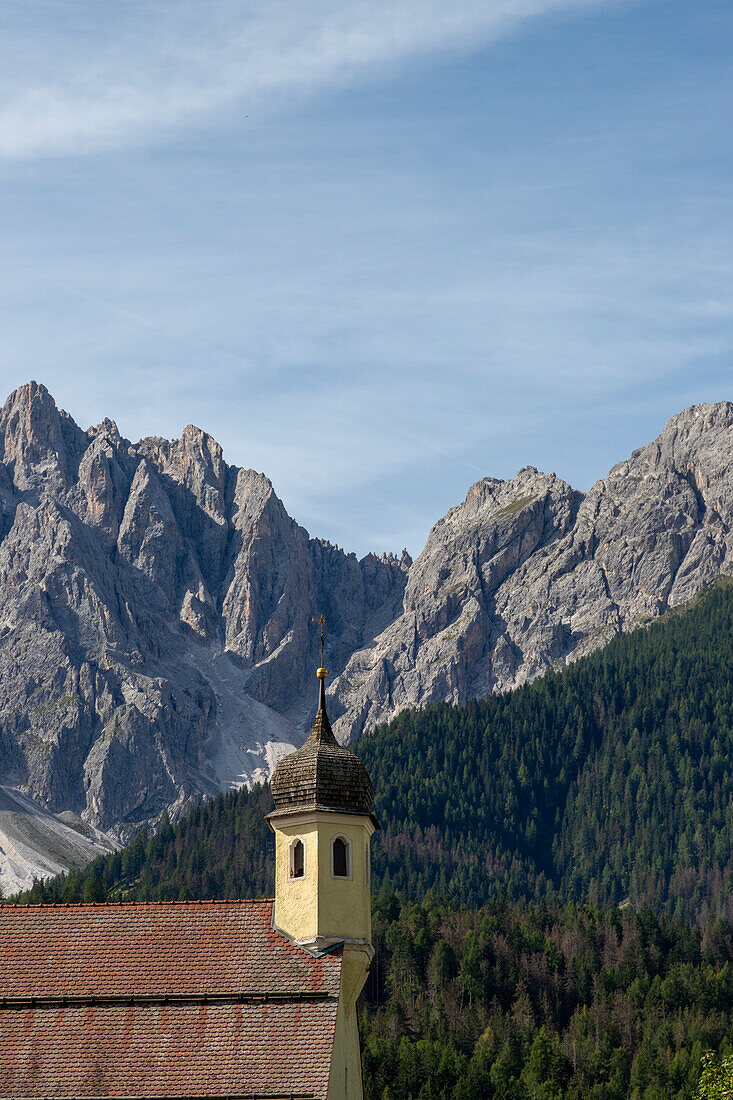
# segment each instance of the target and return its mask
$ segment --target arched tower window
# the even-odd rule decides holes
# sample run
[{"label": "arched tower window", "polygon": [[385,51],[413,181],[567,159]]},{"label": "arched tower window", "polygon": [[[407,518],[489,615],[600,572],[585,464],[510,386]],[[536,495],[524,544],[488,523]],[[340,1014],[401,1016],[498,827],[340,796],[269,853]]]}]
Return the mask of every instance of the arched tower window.
[{"label": "arched tower window", "polygon": [[295,838],[289,845],[289,878],[295,879],[303,878],[305,871],[305,849],[303,841],[299,838]]},{"label": "arched tower window", "polygon": [[345,878],[351,878],[351,846],[349,841],[342,836],[338,836],[333,839],[332,846],[332,873],[334,877]]}]

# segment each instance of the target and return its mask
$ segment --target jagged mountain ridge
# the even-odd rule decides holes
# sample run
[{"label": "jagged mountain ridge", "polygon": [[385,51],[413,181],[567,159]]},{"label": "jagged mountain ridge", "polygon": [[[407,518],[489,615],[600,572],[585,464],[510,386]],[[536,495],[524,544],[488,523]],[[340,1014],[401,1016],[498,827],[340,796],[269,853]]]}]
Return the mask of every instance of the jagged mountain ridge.
[{"label": "jagged mountain ridge", "polygon": [[615,466],[584,495],[556,477],[528,467],[506,482],[487,477],[470,488],[464,503],[450,510],[432,529],[424,549],[409,571],[401,614],[371,646],[354,654],[332,687],[336,735],[355,737],[406,707],[443,699],[456,703],[521,684],[556,664],[581,656],[610,639],[687,601],[718,575],[733,572],[733,403],[694,406],[671,419],[657,439]]},{"label": "jagged mountain ridge", "polygon": [[0,415],[0,780],[53,813],[71,811],[121,840],[168,808],[174,817],[203,795],[269,772],[281,754],[299,742],[312,706],[312,671],[320,653],[310,614],[323,609],[329,620],[330,697],[337,734],[346,741],[405,707],[441,698],[457,702],[524,681],[691,597],[720,572],[730,572],[733,485],[727,466],[733,450],[733,405],[696,406],[670,421],[658,440],[616,467],[585,496],[554,476],[527,467],[507,482],[485,477],[434,527],[419,559],[351,555],[307,534],[287,513],[263,474],[228,466],[216,441],[190,425],[179,440],[124,441],[110,419],[85,432],[58,409],[45,387],[30,383],[11,394]]},{"label": "jagged mountain ridge", "polygon": [[56,405],[45,387],[31,383],[12,393],[0,417],[0,779],[51,812],[74,811],[90,824],[123,839],[168,808],[176,818],[194,799],[256,776],[267,776],[280,755],[299,743],[312,692],[307,691],[320,652],[310,613],[323,608],[331,625],[331,657],[336,666],[393,620],[399,608],[410,558],[368,556],[360,561],[326,542],[313,539],[288,516],[266,476],[226,465],[217,442],[194,426],[186,428],[180,440],[145,439],[134,445],[122,438],[112,420],[84,432]]}]

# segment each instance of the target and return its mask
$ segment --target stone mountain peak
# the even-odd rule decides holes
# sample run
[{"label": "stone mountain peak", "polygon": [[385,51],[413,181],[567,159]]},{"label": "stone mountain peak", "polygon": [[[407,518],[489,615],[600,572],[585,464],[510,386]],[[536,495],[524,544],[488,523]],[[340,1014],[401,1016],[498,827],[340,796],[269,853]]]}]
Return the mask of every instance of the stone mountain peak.
[{"label": "stone mountain peak", "polygon": [[484,477],[433,528],[421,554],[355,556],[307,533],[287,512],[265,475],[226,464],[220,445],[207,433],[189,424],[178,439],[124,440],[111,419],[84,432],[56,404],[46,388],[32,381],[8,397],[0,416],[0,781],[52,813],[69,811],[122,840],[167,810],[175,817],[204,795],[270,774],[279,758],[302,742],[312,720],[311,678],[320,657],[320,640],[310,622],[314,607],[328,618],[329,714],[342,744],[405,708],[439,700],[458,702],[521,683],[694,596],[720,573],[733,572],[733,404],[696,405],[672,418],[655,441],[637,450],[583,495],[554,474],[525,467],[509,480]]}]

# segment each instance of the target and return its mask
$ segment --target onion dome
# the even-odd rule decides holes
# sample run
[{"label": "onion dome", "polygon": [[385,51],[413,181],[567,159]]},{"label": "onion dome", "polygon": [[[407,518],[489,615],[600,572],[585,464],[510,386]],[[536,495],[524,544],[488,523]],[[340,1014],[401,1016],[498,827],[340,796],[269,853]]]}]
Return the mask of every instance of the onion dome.
[{"label": "onion dome", "polygon": [[319,668],[317,674],[320,682],[319,707],[309,736],[303,747],[280,760],[270,782],[275,805],[274,817],[286,814],[311,810],[324,810],[342,813],[372,816],[373,787],[365,766],[353,753],[340,746],[334,735],[326,712],[325,691],[326,669]]}]

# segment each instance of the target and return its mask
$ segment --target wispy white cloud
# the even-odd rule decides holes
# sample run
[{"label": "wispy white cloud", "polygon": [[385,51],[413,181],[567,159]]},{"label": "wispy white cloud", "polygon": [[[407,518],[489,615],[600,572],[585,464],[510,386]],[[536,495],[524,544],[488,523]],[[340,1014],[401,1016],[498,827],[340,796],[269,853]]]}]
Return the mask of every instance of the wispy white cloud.
[{"label": "wispy white cloud", "polygon": [[84,153],[130,142],[144,142],[159,133],[239,103],[272,105],[278,94],[300,94],[360,80],[376,69],[388,70],[425,53],[471,48],[517,30],[522,24],[539,17],[598,6],[614,0],[376,0],[218,0],[210,5],[181,0],[118,0],[112,5],[90,0],[5,0],[0,20],[0,156],[11,159]]}]

